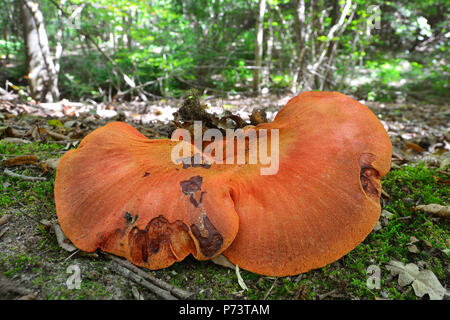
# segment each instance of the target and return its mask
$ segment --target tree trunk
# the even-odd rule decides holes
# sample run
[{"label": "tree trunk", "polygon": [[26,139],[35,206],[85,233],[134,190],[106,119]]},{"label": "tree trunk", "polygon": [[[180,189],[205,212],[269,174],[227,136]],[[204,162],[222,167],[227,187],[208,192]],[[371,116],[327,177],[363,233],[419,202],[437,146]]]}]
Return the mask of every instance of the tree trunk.
[{"label": "tree trunk", "polygon": [[263,87],[269,87],[270,85],[270,75],[272,64],[272,56],[274,40],[274,32],[272,22],[273,22],[272,15],[272,14],[269,15],[268,26],[268,30],[267,47],[265,61],[266,61],[266,65],[263,71]]},{"label": "tree trunk", "polygon": [[261,85],[260,81],[261,77],[261,72],[263,49],[263,24],[266,4],[266,0],[259,0],[258,10],[258,14],[256,23],[255,52],[255,62],[253,74],[253,88],[255,94],[260,94],[261,90]]},{"label": "tree trunk", "polygon": [[[58,29],[55,35],[55,40],[56,44],[55,49],[55,53],[54,62],[56,74],[59,74],[60,68],[60,59],[62,55],[63,51],[62,38],[63,40],[63,31],[64,27],[63,16],[62,10],[58,9],[57,12],[58,25]],[[65,4],[67,0],[61,0],[60,5],[62,8]]]},{"label": "tree trunk", "polygon": [[23,34],[25,42],[27,60],[28,74],[31,90],[31,94],[33,98],[42,102],[53,102],[59,100],[58,79],[56,70],[50,53],[47,35],[44,24],[44,19],[38,5],[38,1],[34,0],[21,0],[23,29]]},{"label": "tree trunk", "polygon": [[295,8],[294,23],[297,57],[297,69],[294,74],[291,86],[291,90],[294,94],[297,90],[297,86],[298,82],[303,80],[304,74],[304,58],[307,48],[306,49],[305,38],[306,29],[305,18],[305,0],[297,0],[295,3]]}]

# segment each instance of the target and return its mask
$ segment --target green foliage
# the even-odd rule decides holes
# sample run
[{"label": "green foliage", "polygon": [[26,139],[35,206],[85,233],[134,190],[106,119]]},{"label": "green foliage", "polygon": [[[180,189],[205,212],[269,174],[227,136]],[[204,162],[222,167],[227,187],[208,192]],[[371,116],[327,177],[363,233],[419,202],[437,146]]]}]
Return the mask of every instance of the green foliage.
[{"label": "green foliage", "polygon": [[[0,208],[12,208],[16,207],[21,208],[27,207],[38,208],[45,208],[51,211],[43,210],[50,214],[54,212],[53,192],[54,176],[54,172],[49,176],[47,181],[28,181],[5,175],[0,176],[0,187],[1,191],[0,200]],[[65,147],[55,144],[48,144],[34,143],[19,145],[11,143],[6,143],[2,141],[0,144],[0,153],[11,157],[16,156],[30,154],[34,154],[41,160],[58,157],[53,154],[56,151],[60,150]],[[32,176],[42,174],[42,169],[37,166],[30,166],[17,171],[17,173]]]},{"label": "green foliage", "polygon": [[[66,15],[57,20],[58,10],[52,1],[40,2],[51,47],[55,48],[58,30],[62,29],[64,50],[59,78],[61,96],[71,99],[91,98],[98,100],[111,99],[117,94],[129,89],[123,73],[137,85],[143,84],[147,95],[180,97],[187,88],[194,87],[202,88],[205,93],[223,94],[249,91],[252,85],[255,41],[255,29],[258,1],[165,1],[77,0],[63,3],[63,10],[69,15],[82,6],[82,10],[70,22]],[[277,91],[293,88],[295,79],[304,85],[301,90],[321,89],[319,84],[324,75],[330,80],[321,88],[354,93],[360,97],[385,101],[396,100],[399,96],[438,103],[445,102],[449,76],[447,64],[448,39],[446,3],[442,0],[415,2],[399,0],[380,3],[373,0],[359,0],[346,17],[348,23],[343,33],[329,37],[329,32],[337,22],[346,2],[326,1],[312,2],[306,1],[305,24],[302,30],[307,50],[304,57],[308,63],[299,71],[296,26],[296,1],[272,0],[268,3],[264,19],[263,67],[270,66],[267,88]],[[0,12],[0,25],[6,32],[0,35],[0,59],[10,59],[15,62],[0,76],[0,80],[9,79],[18,84],[26,73],[24,69],[24,47],[21,32],[14,22],[20,20],[20,10],[13,0],[5,0],[6,10]],[[324,52],[326,57],[317,71],[309,71]],[[314,79],[306,85],[305,79],[297,79],[296,74]],[[271,60],[267,60],[269,40],[272,45]],[[329,51],[336,42],[336,57]],[[136,92],[130,92],[123,98],[132,99]],[[108,55],[115,63],[108,61],[103,54]],[[91,40],[104,52],[99,52]],[[374,21],[379,24],[375,30]]]}]

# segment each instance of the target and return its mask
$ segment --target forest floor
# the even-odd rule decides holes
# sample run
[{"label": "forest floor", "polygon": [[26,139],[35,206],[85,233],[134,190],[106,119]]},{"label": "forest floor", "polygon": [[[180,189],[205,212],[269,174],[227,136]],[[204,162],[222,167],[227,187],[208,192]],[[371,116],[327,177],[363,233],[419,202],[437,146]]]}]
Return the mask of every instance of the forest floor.
[{"label": "forest floor", "polygon": [[[154,276],[174,286],[190,291],[195,299],[430,299],[450,299],[442,290],[450,286],[449,252],[450,248],[448,209],[450,202],[450,135],[448,124],[450,113],[449,105],[418,105],[407,103],[366,103],[382,122],[389,134],[393,145],[392,169],[383,180],[382,214],[378,224],[365,240],[346,256],[322,268],[299,275],[279,278],[263,276],[242,270],[240,274],[248,289],[243,289],[234,270],[206,261],[197,261],[191,256],[165,269],[148,272]],[[52,224],[56,219],[53,191],[55,161],[71,148],[75,148],[83,137],[96,128],[112,120],[127,121],[149,138],[167,137],[174,128],[169,122],[181,100],[164,100],[148,103],[107,104],[90,102],[76,103],[65,101],[61,103],[35,105],[23,102],[15,95],[2,94],[0,98],[0,154],[3,164],[0,182],[0,298],[59,299],[158,299],[152,291],[117,272],[114,262],[99,253],[67,252],[58,242]],[[277,111],[288,101],[289,96],[270,96],[256,98],[236,97],[232,99],[205,98],[207,110],[218,113],[228,110],[246,120],[255,107],[265,109],[269,120],[273,119]],[[68,272],[68,266],[77,265],[81,272],[81,289],[69,289],[66,282],[72,274]],[[380,287],[368,286],[368,268],[372,265],[379,266]],[[447,210],[447,218],[435,214],[430,210],[417,210],[416,205],[436,204],[441,211]],[[38,176],[41,180],[28,180]],[[12,176],[11,172],[22,176]]]}]

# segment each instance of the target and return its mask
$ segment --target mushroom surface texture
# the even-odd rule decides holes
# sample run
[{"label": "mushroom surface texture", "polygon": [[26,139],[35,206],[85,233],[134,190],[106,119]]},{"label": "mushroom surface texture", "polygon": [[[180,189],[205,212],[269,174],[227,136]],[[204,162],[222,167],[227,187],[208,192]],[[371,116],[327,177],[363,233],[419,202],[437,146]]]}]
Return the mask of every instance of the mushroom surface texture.
[{"label": "mushroom surface texture", "polygon": [[[165,268],[191,254],[198,260],[208,260],[222,254],[242,269],[269,276],[294,275],[324,266],[342,257],[362,242],[372,230],[380,216],[381,178],[390,170],[392,149],[388,135],[377,117],[365,106],[345,95],[334,92],[304,92],[293,98],[281,109],[272,123],[264,123],[248,128],[256,131],[259,140],[266,139],[268,152],[276,146],[269,144],[272,130],[277,130],[279,141],[277,148],[278,170],[275,174],[262,175],[260,170],[268,164],[234,163],[213,163],[206,165],[187,165],[173,162],[171,156],[173,148],[180,144],[188,145],[192,157],[202,152],[188,142],[165,139],[149,140],[130,125],[119,122],[112,122],[94,131],[84,138],[77,149],[67,152],[58,164],[55,183],[55,200],[58,219],[64,233],[79,249],[90,252],[99,249],[126,258],[137,265],[151,269]],[[227,145],[225,138],[211,143],[209,147]],[[245,151],[247,159],[251,142],[247,142]]]}]

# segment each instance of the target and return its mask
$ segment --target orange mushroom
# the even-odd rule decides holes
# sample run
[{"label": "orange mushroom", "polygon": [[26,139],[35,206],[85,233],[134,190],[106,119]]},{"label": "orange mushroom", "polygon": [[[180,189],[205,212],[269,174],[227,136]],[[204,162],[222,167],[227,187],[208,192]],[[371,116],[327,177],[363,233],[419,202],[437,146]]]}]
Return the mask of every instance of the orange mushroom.
[{"label": "orange mushroom", "polygon": [[[261,164],[221,164],[189,165],[171,162],[171,151],[178,142],[169,140],[149,140],[132,127],[124,123],[114,122],[92,132],[80,144],[78,148],[65,154],[59,163],[55,184],[55,201],[59,222],[66,236],[80,249],[86,251],[102,250],[127,258],[134,264],[152,269],[165,268],[191,254],[199,260],[210,259],[222,253],[232,262],[249,271],[272,276],[293,275],[326,265],[345,255],[363,240],[373,228],[380,215],[380,180],[390,169],[391,145],[386,131],[373,113],[365,106],[342,94],[327,92],[305,92],[290,100],[271,124],[264,123],[253,127],[257,131],[275,129],[279,129],[279,171],[273,175],[260,175]],[[190,157],[202,152],[193,147]],[[225,144],[225,140],[209,144]]]}]

